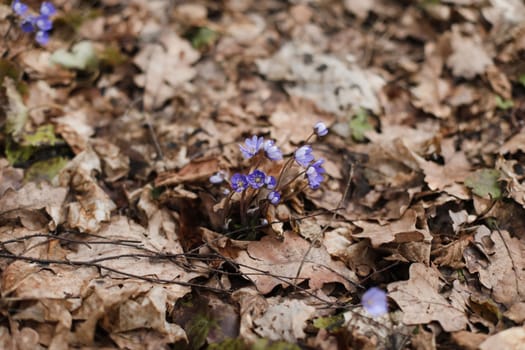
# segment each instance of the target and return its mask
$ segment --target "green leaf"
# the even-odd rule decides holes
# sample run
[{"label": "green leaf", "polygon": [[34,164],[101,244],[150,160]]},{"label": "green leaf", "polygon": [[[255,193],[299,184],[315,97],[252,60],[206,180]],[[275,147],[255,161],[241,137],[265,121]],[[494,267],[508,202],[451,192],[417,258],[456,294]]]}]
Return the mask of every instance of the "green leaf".
[{"label": "green leaf", "polygon": [[128,56],[122,53],[119,47],[115,45],[111,45],[106,47],[105,47],[103,51],[99,54],[99,59],[105,64],[113,67],[121,65],[128,61]]},{"label": "green leaf", "polygon": [[352,117],[349,123],[352,132],[352,136],[354,140],[360,142],[365,140],[365,133],[368,131],[373,130],[373,126],[370,122],[367,112],[362,109]]},{"label": "green leaf", "polygon": [[495,169],[480,169],[475,172],[465,179],[464,184],[471,189],[473,193],[481,197],[488,198],[497,199],[501,197],[502,193],[500,184],[497,182],[500,176],[500,172]]},{"label": "green leaf", "polygon": [[52,146],[63,140],[58,137],[55,134],[54,126],[51,124],[46,124],[37,128],[34,133],[25,133],[21,135],[20,145],[25,146],[35,146],[48,145]]},{"label": "green leaf", "polygon": [[191,37],[191,43],[194,48],[199,50],[210,46],[216,41],[218,37],[218,33],[206,27],[200,27]]},{"label": "green leaf", "polygon": [[25,182],[33,181],[46,180],[50,181],[69,163],[69,158],[59,157],[49,159],[40,161],[34,163],[26,170],[24,178]]},{"label": "green leaf", "polygon": [[226,339],[223,341],[219,343],[215,343],[211,344],[206,348],[209,350],[246,350],[250,349],[244,342],[241,338],[233,339],[229,338],[231,339]]},{"label": "green leaf", "polygon": [[259,339],[254,344],[253,343],[252,350],[300,350],[302,349],[298,346],[284,341],[277,341],[273,342],[268,340],[269,339]]},{"label": "green leaf", "polygon": [[87,71],[92,71],[98,69],[98,58],[94,48],[90,41],[81,41],[72,47],[71,51],[67,51],[64,49],[59,49],[52,54],[50,58],[51,62],[62,66],[69,69],[75,69]]},{"label": "green leaf", "polygon": [[499,109],[506,110],[511,108],[515,105],[514,104],[512,100],[505,100],[500,97],[501,96],[496,96],[496,105]]},{"label": "green leaf", "polygon": [[329,331],[334,331],[340,329],[343,325],[345,321],[344,316],[343,314],[340,314],[331,316],[327,317],[324,317],[318,318],[313,321],[313,326],[320,329],[325,329]]},{"label": "green leaf", "polygon": [[519,76],[518,80],[522,85],[523,86],[525,87],[525,74],[523,74]]}]

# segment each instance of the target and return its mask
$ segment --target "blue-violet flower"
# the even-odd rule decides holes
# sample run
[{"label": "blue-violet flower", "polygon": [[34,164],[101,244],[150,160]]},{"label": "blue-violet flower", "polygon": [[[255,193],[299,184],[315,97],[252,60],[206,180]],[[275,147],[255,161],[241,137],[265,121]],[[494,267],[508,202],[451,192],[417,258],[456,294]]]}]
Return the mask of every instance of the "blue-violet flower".
[{"label": "blue-violet flower", "polygon": [[328,129],[324,123],[323,122],[319,122],[315,124],[314,129],[316,134],[320,137],[324,136],[328,134]]},{"label": "blue-violet flower", "polygon": [[221,170],[210,176],[209,180],[211,184],[219,184],[223,182],[226,178],[226,172]]},{"label": "blue-violet flower", "polygon": [[241,192],[245,190],[247,188],[248,184],[247,178],[246,176],[242,174],[237,173],[232,176],[230,181],[232,189],[236,192]]},{"label": "blue-violet flower", "polygon": [[41,4],[40,13],[43,17],[44,16],[48,17],[56,13],[56,10],[52,3],[48,2],[44,2]]},{"label": "blue-violet flower", "polygon": [[262,148],[263,147],[264,139],[263,137],[258,137],[255,135],[251,138],[252,139],[248,138],[245,140],[245,148],[241,145],[239,145],[242,155],[247,159],[251,158],[257,154]]},{"label": "blue-violet flower", "polygon": [[388,313],[387,295],[384,291],[376,287],[372,287],[365,292],[362,297],[361,301],[364,308],[372,317],[376,317],[381,316]]},{"label": "blue-violet flower", "polygon": [[268,197],[267,197],[271,204],[275,205],[279,203],[281,198],[281,197],[280,193],[276,191],[273,191],[268,194]]},{"label": "blue-violet flower", "polygon": [[324,163],[324,159],[319,159],[307,168],[306,173],[306,174],[308,181],[309,187],[312,189],[318,189],[324,178],[322,174],[326,172],[322,165]]},{"label": "blue-violet flower", "polygon": [[264,186],[265,184],[265,178],[266,176],[264,172],[256,169],[250,174],[247,177],[248,184],[253,188],[258,189]]},{"label": "blue-violet flower", "polygon": [[312,149],[310,145],[305,145],[298,148],[295,152],[295,159],[298,164],[304,167],[308,166],[310,162],[314,160],[314,157],[312,153]]},{"label": "blue-violet flower", "polygon": [[267,157],[271,160],[275,161],[280,160],[283,158],[281,150],[275,144],[273,140],[268,140],[264,142],[264,150],[266,154]]},{"label": "blue-violet flower", "polygon": [[28,6],[18,0],[14,0],[12,4],[12,8],[15,13],[20,16],[24,15],[27,11],[28,10]]},{"label": "blue-violet flower", "polygon": [[30,33],[34,31],[35,31],[36,23],[35,25],[36,19],[34,16],[26,16],[22,21],[20,25],[21,30],[26,33]]},{"label": "blue-violet flower", "polygon": [[277,183],[276,177],[269,175],[265,177],[265,184],[268,189],[274,189],[276,187]]}]

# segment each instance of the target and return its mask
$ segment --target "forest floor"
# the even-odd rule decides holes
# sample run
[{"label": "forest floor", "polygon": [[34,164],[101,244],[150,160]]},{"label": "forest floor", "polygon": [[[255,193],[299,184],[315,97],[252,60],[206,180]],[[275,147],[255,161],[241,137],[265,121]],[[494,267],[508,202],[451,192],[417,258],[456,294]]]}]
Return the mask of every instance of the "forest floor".
[{"label": "forest floor", "polygon": [[[5,349],[392,349],[525,349],[525,4],[519,0],[343,0],[115,1],[56,0],[49,18],[53,29],[37,35],[50,35],[48,44],[38,45],[34,33],[24,33],[20,23],[39,11],[41,2],[27,0],[27,11],[0,1],[0,152],[0,348]],[[383,300],[360,301],[369,288],[388,297],[388,313],[375,313]],[[257,155],[245,151],[252,141],[271,140]],[[255,176],[260,169],[268,183],[259,189]],[[329,128],[327,136],[320,135],[321,122]],[[270,174],[277,179],[277,186],[269,184]]]}]

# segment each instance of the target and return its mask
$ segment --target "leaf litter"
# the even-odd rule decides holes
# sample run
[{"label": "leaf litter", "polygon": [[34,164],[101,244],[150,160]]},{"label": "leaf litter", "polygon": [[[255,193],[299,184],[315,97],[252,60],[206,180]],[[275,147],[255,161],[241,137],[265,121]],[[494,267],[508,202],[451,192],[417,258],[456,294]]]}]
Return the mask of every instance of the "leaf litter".
[{"label": "leaf litter", "polygon": [[[313,2],[243,1],[190,3],[134,1],[128,4],[107,0],[95,3],[57,3],[50,43],[40,47],[21,31],[10,5],[0,4],[1,32],[4,42],[0,64],[0,148],[0,238],[1,302],[0,347],[4,349],[64,349],[81,347],[116,349],[337,348],[415,348],[456,347],[488,349],[500,344],[518,348],[523,340],[525,205],[523,67],[525,8],[519,0],[419,2],[373,1]],[[320,120],[331,132],[313,143],[315,156],[325,158],[322,188],[315,191],[294,186],[287,200],[268,212],[264,220],[239,226],[239,208],[229,207],[222,188],[208,181],[219,172],[226,182],[249,163],[239,154],[238,145],[253,134],[273,141],[287,156],[299,148]],[[358,301],[371,286],[387,291],[390,315],[374,319]],[[264,170],[277,175],[283,163]]]}]

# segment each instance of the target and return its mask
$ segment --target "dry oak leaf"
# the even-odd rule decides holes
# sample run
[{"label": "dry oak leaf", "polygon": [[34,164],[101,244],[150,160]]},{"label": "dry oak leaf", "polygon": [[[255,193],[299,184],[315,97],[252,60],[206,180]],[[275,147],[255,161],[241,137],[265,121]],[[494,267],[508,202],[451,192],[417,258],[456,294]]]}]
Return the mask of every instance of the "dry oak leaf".
[{"label": "dry oak leaf", "polygon": [[458,27],[454,26],[452,29],[451,44],[453,52],[448,58],[447,62],[447,66],[451,68],[454,76],[468,79],[472,79],[479,74],[483,74],[489,66],[493,64],[492,59],[482,45],[481,38],[476,35],[470,37],[466,37],[461,34]]},{"label": "dry oak leaf", "polygon": [[376,248],[383,244],[392,242],[403,243],[418,241],[431,242],[432,238],[428,230],[416,228],[417,212],[409,208],[399,220],[393,221],[385,225],[376,224],[365,221],[355,221],[354,224],[363,229],[363,232],[357,234],[353,234],[353,237],[358,238],[366,238],[370,239],[372,246]]},{"label": "dry oak leaf", "polygon": [[312,318],[315,314],[315,307],[308,305],[303,300],[292,299],[288,298],[284,299],[280,297],[267,298],[270,305],[261,317],[255,318],[253,322],[255,326],[254,331],[262,337],[275,341],[280,340],[284,340],[292,343],[296,343],[298,339],[302,339],[306,335],[303,330],[306,325],[306,321]]},{"label": "dry oak leaf", "polygon": [[167,30],[160,34],[157,42],[148,44],[144,46],[134,59],[134,63],[145,73],[136,76],[135,81],[139,86],[144,87],[144,106],[147,110],[160,107],[175,94],[176,88],[194,78],[196,71],[192,66],[200,57],[199,52],[192,48],[191,44],[187,41],[181,38],[173,30]]},{"label": "dry oak leaf", "polygon": [[38,183],[30,182],[17,190],[10,188],[0,197],[0,215],[7,214],[11,214],[17,211],[32,211],[44,208],[56,226],[60,222],[62,214],[62,209],[68,190],[64,187],[54,187],[45,182]]},{"label": "dry oak leaf", "polygon": [[[310,242],[287,230],[284,234],[284,240],[280,241],[273,237],[269,236],[264,237],[259,241],[250,242],[246,251],[241,251],[235,260],[240,266],[241,272],[247,275],[253,281],[260,292],[264,294],[271,292],[273,288],[279,285],[286,287],[299,283],[307,278],[311,289],[319,289],[326,283],[341,283],[349,290],[353,290],[353,284],[356,280],[356,274],[347,268],[342,262],[333,260],[323,246],[310,248]],[[300,275],[296,275],[300,268]]]},{"label": "dry oak leaf", "polygon": [[480,350],[505,349],[508,350],[525,350],[525,326],[515,327],[503,331],[491,336],[482,343],[479,347]]},{"label": "dry oak leaf", "polygon": [[491,232],[486,226],[480,226],[475,233],[475,238],[476,246],[482,250],[489,264],[487,264],[474,256],[464,254],[468,270],[472,273],[479,273],[479,282],[491,290],[494,301],[505,304],[508,308],[516,302],[525,301],[525,245],[522,240],[510,236],[508,231],[503,230]]},{"label": "dry oak leaf", "polygon": [[466,177],[470,174],[470,164],[464,152],[455,150],[453,139],[444,139],[441,144],[441,149],[445,164],[441,165],[432,161],[427,161],[413,151],[411,155],[415,158],[425,175],[425,181],[428,185],[430,189],[434,191],[439,190],[461,199],[470,199],[471,196],[466,188],[462,183]]},{"label": "dry oak leaf", "polygon": [[439,118],[446,118],[450,117],[452,110],[450,106],[443,103],[451,92],[451,84],[446,80],[440,78],[442,72],[443,60],[440,54],[438,46],[434,43],[427,43],[425,46],[425,55],[426,59],[421,70],[416,76],[417,85],[410,90],[414,98],[413,103],[415,107],[420,108],[425,112],[430,113]]},{"label": "dry oak leaf", "polygon": [[463,330],[466,326],[468,321],[464,311],[452,306],[450,302],[442,295],[438,291],[440,288],[440,273],[435,269],[419,263],[413,263],[410,268],[410,279],[406,281],[395,282],[388,285],[389,296],[397,303],[403,312],[403,322],[410,325],[419,324],[426,324],[433,321],[438,321],[446,332],[450,332]]}]

